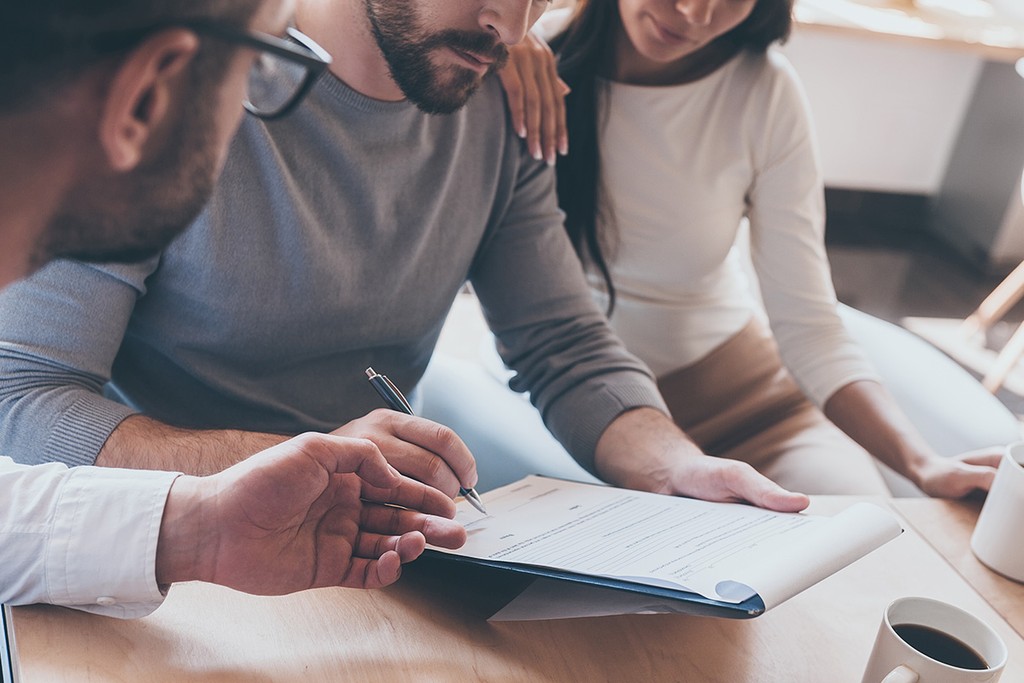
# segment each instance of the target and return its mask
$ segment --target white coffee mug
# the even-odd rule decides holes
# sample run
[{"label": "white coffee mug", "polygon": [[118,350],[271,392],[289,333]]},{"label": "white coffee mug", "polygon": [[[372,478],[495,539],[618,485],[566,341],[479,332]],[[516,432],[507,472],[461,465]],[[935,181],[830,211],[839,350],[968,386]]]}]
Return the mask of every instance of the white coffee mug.
[{"label": "white coffee mug", "polygon": [[886,609],[861,683],[993,683],[999,679],[1007,661],[1007,648],[997,633],[989,626],[966,611],[947,603],[925,597],[908,597],[895,600]]},{"label": "white coffee mug", "polygon": [[1009,578],[1024,582],[1024,546],[1020,541],[1020,526],[1024,516],[1024,442],[1012,444],[1006,448],[972,536],[971,548],[979,560],[993,570]]}]

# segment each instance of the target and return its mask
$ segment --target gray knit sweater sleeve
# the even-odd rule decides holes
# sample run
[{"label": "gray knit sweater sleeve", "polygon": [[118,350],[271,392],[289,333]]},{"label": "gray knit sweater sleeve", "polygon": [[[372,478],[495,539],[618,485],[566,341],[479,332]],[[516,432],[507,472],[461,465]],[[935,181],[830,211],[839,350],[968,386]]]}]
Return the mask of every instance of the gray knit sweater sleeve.
[{"label": "gray knit sweater sleeve", "polygon": [[509,385],[516,391],[527,391],[551,432],[584,467],[594,472],[593,457],[597,442],[606,427],[623,412],[638,407],[652,407],[668,413],[648,367],[626,350],[611,330],[602,311],[594,304],[581,266],[565,232],[554,189],[555,173],[548,167],[524,157],[513,194],[495,208],[496,216],[473,265],[471,280],[505,363],[517,373]]},{"label": "gray knit sweater sleeve", "polygon": [[61,462],[71,466],[93,464],[110,433],[135,410],[101,395],[144,280],[153,267],[153,261],[135,265],[98,267],[61,260],[0,293],[0,413],[3,427],[0,431],[0,451],[21,463]]}]

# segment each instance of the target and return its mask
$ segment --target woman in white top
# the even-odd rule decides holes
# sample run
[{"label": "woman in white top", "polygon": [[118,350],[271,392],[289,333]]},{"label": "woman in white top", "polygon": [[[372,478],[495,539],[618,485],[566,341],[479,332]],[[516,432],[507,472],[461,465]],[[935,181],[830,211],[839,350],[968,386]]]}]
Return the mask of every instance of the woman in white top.
[{"label": "woman in white top", "polygon": [[[547,23],[561,78],[572,88],[566,100],[570,153],[558,161],[558,190],[569,233],[618,334],[653,370],[676,421],[708,454],[745,460],[786,487],[810,493],[863,493],[887,491],[869,452],[932,495],[956,497],[989,486],[998,457],[996,452],[940,458],[903,415],[841,323],[824,246],[823,184],[804,95],[790,64],[769,46],[789,35],[793,0],[579,0],[573,12],[563,14],[556,34],[549,30],[560,18],[553,12]],[[749,282],[741,242],[746,221],[755,283]]]}]

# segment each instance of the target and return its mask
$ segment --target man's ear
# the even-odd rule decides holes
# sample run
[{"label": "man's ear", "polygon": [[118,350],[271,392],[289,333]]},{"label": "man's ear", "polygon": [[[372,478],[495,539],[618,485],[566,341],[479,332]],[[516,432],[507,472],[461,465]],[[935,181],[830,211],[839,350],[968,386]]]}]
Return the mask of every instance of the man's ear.
[{"label": "man's ear", "polygon": [[157,133],[174,109],[175,98],[182,96],[181,80],[199,48],[199,38],[190,30],[174,28],[162,31],[148,38],[128,55],[114,73],[99,122],[99,135],[101,144],[111,168],[117,171],[128,171],[135,167],[143,157],[146,145]]}]

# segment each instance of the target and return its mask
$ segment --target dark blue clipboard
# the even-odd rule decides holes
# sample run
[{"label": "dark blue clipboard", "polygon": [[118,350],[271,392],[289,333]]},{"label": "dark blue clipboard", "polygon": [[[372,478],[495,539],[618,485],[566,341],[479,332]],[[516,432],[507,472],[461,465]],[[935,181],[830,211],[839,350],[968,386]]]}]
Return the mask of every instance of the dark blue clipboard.
[{"label": "dark blue clipboard", "polygon": [[751,619],[764,613],[766,608],[760,596],[756,595],[740,603],[732,603],[710,599],[697,593],[644,584],[618,579],[577,573],[544,566],[505,562],[457,555],[428,548],[424,552],[423,559],[432,564],[441,563],[452,563],[456,566],[480,568],[492,572],[504,572],[512,576],[546,578],[588,585],[600,588],[643,594],[673,601],[679,612],[700,616],[710,616],[735,619]]},{"label": "dark blue clipboard", "polygon": [[[747,600],[737,603],[713,600],[698,593],[655,586],[619,579],[578,573],[547,566],[498,561],[453,554],[427,547],[422,557],[429,564],[448,562],[461,567],[475,567],[494,573],[504,572],[513,576],[543,578],[567,581],[601,588],[648,595],[677,602],[679,612],[701,616],[711,616],[735,619],[749,619],[762,615],[767,609],[761,597],[756,594]],[[592,484],[599,487],[603,484]]]}]

